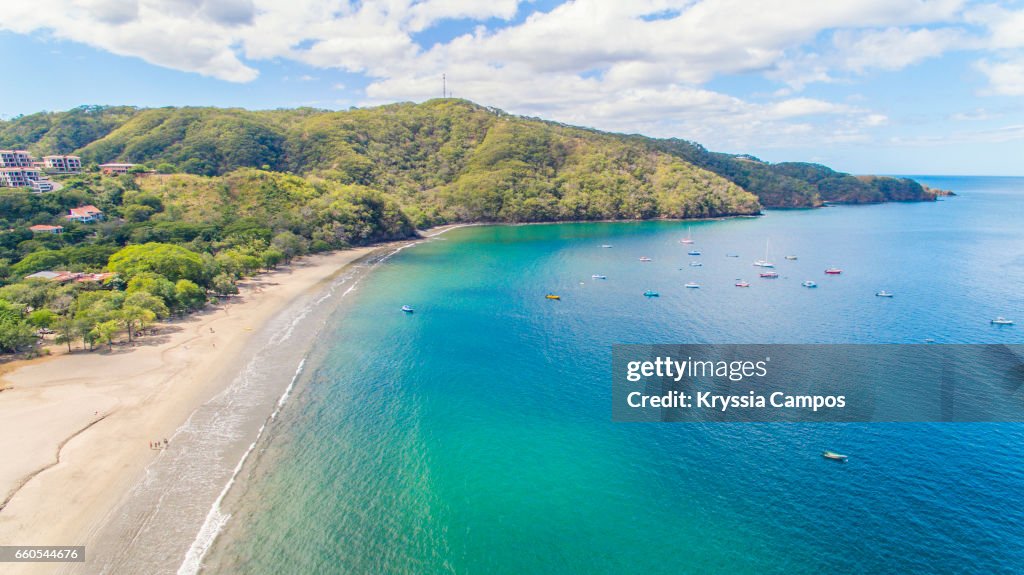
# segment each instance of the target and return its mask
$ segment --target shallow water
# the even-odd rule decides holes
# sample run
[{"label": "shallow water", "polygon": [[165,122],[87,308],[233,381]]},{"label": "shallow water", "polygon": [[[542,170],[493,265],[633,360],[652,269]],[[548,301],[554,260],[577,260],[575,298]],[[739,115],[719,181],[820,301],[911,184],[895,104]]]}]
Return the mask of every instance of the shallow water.
[{"label": "shallow water", "polygon": [[[1024,178],[922,178],[924,182],[962,194],[948,201],[769,212],[765,217],[689,224],[700,257],[686,256],[686,224],[677,222],[608,223],[464,228],[400,253],[372,273],[329,319],[322,338],[313,344],[295,391],[258,446],[222,506],[231,517],[204,563],[209,573],[616,573],[1015,572],[1024,564],[1024,424],[623,424],[610,421],[611,345],[617,343],[920,343],[1024,343],[1022,326],[994,327],[988,321],[999,314],[1024,321]],[[751,262],[764,256],[766,240],[780,279],[761,280]],[[853,455],[846,466],[821,459],[823,447]],[[822,274],[832,264],[845,269],[839,278]],[[738,277],[753,283],[749,290],[732,287]],[[873,296],[880,288],[896,293],[892,300]],[[807,278],[820,284],[815,291],[799,286]],[[646,288],[660,291],[660,298],[643,298]],[[403,303],[416,306],[416,314],[400,313]],[[682,288],[686,281],[700,282],[700,290]]]}]

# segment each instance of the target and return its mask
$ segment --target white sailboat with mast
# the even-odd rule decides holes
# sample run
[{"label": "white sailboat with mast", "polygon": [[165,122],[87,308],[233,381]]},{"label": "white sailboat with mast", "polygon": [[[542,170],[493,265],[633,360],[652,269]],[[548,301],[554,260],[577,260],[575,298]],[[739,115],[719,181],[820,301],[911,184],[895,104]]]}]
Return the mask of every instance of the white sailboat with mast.
[{"label": "white sailboat with mast", "polygon": [[753,263],[755,266],[765,268],[774,268],[774,264],[770,261],[769,256],[769,240],[766,240],[766,246],[765,255],[764,259],[759,260]]}]

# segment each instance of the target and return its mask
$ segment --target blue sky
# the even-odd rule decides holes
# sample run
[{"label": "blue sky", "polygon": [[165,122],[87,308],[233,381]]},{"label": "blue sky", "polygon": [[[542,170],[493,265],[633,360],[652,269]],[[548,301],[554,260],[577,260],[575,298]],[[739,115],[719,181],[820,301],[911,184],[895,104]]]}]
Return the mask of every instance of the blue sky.
[{"label": "blue sky", "polygon": [[353,2],[334,0],[15,0],[0,10],[0,50],[25,61],[0,93],[0,117],[93,104],[236,106],[257,109],[303,106],[339,109],[398,101],[421,101],[441,95],[441,74],[447,74],[453,95],[512,112],[602,129],[694,140],[714,150],[750,153],[771,161],[814,160],[848,172],[1023,175],[1024,149],[1024,2],[969,2],[958,0],[831,0],[827,2],[784,0],[636,0],[632,1],[404,0]]}]

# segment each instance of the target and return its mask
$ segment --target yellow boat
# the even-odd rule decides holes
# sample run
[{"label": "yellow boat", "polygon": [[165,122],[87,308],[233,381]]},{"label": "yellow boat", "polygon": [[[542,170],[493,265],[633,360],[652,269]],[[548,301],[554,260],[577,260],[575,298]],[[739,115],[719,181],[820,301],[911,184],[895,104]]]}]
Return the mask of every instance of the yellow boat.
[{"label": "yellow boat", "polygon": [[551,294],[547,294],[546,297],[547,299],[556,300],[560,300],[560,296],[559,295]]}]

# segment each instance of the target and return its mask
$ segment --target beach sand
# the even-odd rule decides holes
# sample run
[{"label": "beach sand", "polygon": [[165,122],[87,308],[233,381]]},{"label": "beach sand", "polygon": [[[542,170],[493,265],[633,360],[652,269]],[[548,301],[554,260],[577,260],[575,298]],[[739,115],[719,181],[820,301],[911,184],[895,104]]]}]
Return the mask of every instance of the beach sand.
[{"label": "beach sand", "polygon": [[[149,443],[167,438],[197,409],[225,387],[244,362],[244,350],[252,334],[292,300],[320,286],[342,268],[378,248],[361,248],[305,258],[287,267],[243,282],[240,295],[199,314],[171,323],[157,323],[157,333],[140,338],[132,347],[115,345],[112,351],[76,352],[57,356],[7,364],[0,377],[0,426],[0,499],[6,503],[0,511],[0,545],[87,545],[116,505],[160,452]],[[8,563],[4,573],[45,573],[54,571],[55,564]]]}]

